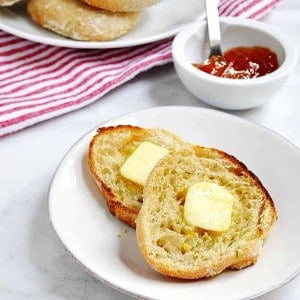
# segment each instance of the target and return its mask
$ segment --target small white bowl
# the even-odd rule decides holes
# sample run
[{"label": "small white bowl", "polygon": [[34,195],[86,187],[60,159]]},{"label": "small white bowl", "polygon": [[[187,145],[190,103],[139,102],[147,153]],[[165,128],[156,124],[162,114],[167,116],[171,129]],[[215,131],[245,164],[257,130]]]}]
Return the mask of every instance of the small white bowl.
[{"label": "small white bowl", "polygon": [[213,106],[225,109],[230,109],[235,110],[252,108],[263,104],[273,97],[283,85],[294,68],[297,61],[297,53],[293,44],[287,36],[277,29],[270,25],[257,21],[241,18],[221,17],[220,22],[221,26],[222,46],[223,51],[240,46],[262,46],[268,48],[277,54],[279,64],[279,68],[273,72],[260,77],[249,79],[235,79],[221,78],[204,72],[194,67],[192,63],[202,63],[209,57],[209,46],[208,42],[206,22],[201,22],[193,23],[184,28],[174,39],[172,47],[173,60],[176,71],[179,77],[187,89],[194,95],[201,100]]}]

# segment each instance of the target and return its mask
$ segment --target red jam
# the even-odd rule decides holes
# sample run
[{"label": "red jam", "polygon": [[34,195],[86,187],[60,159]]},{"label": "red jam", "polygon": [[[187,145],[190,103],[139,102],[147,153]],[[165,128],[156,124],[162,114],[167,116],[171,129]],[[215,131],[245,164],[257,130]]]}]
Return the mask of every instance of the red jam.
[{"label": "red jam", "polygon": [[214,56],[204,62],[204,64],[193,64],[196,68],[212,75],[225,78],[242,79],[256,78],[257,77],[263,76],[276,70],[279,66],[276,54],[269,49],[265,47],[254,46],[256,47],[239,47],[233,48],[225,52],[223,56]]}]

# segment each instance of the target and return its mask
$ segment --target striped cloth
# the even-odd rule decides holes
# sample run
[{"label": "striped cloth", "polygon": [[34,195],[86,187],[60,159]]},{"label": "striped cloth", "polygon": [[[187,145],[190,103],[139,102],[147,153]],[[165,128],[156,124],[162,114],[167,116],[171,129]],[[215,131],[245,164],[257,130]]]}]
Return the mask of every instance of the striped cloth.
[{"label": "striped cloth", "polygon": [[[0,137],[25,128],[37,123],[83,107],[99,99],[109,91],[134,77],[138,74],[156,66],[172,62],[171,49],[172,39],[166,40],[137,47],[105,50],[88,50],[61,48],[30,42],[6,33],[0,30]],[[260,19],[276,6],[282,0],[221,0],[219,6],[220,16],[240,16],[251,18]]]}]

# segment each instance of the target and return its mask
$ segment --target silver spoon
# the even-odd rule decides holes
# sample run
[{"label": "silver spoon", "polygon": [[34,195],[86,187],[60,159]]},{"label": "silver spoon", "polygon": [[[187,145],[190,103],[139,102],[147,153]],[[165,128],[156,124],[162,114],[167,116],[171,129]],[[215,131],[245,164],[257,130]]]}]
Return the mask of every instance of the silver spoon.
[{"label": "silver spoon", "polygon": [[221,41],[220,26],[218,10],[218,0],[205,0],[206,12],[208,30],[208,34],[210,47],[210,57],[215,56],[221,56],[223,55],[221,49]]}]

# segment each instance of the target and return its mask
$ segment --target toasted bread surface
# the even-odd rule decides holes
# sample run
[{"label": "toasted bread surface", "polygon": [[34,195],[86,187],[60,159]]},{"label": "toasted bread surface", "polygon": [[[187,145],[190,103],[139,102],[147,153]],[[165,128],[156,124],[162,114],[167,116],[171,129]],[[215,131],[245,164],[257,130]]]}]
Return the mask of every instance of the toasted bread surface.
[{"label": "toasted bread surface", "polygon": [[142,204],[142,200],[143,186],[137,184],[127,179],[121,175],[120,170],[125,161],[142,142],[147,141],[158,145],[172,151],[176,149],[180,149],[187,146],[179,137],[163,129],[148,129],[127,125],[119,125],[121,126],[100,128],[92,140],[89,146],[89,166],[93,176],[100,190],[106,198],[109,209],[117,218],[135,228],[135,221]]},{"label": "toasted bread surface", "polygon": [[[240,269],[255,263],[262,249],[263,242],[268,236],[277,218],[275,208],[271,197],[258,178],[242,163],[232,156],[216,149],[194,146],[190,146],[190,148],[171,153],[160,161],[149,176],[143,192],[143,204],[136,222],[137,240],[141,251],[146,260],[152,268],[165,275],[186,279],[196,279],[215,275],[228,268],[235,269]],[[234,200],[231,225],[228,231],[223,233],[209,232],[189,225],[184,221],[183,210],[186,192],[191,185],[199,181],[206,181],[216,183],[228,189],[234,196]]]}]

